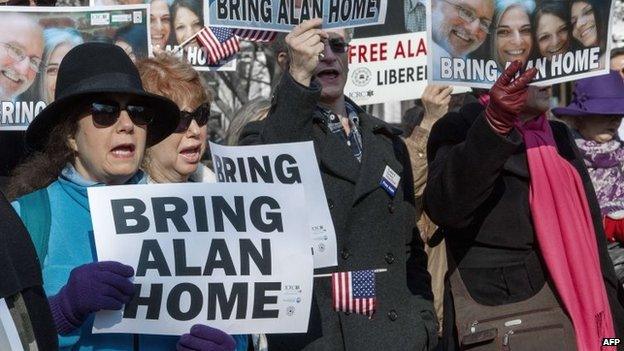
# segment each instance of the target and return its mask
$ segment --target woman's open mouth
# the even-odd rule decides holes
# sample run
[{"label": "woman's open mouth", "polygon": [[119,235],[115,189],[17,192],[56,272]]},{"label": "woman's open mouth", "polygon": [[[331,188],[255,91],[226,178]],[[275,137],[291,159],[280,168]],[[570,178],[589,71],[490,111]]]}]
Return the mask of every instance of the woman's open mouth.
[{"label": "woman's open mouth", "polygon": [[133,157],[135,153],[135,145],[133,144],[121,144],[111,149],[110,153],[116,158],[120,158],[124,159]]},{"label": "woman's open mouth", "polygon": [[192,146],[194,147],[189,147],[182,149],[179,153],[187,162],[191,163],[195,163],[199,162],[201,155],[200,156],[201,150],[201,146]]}]

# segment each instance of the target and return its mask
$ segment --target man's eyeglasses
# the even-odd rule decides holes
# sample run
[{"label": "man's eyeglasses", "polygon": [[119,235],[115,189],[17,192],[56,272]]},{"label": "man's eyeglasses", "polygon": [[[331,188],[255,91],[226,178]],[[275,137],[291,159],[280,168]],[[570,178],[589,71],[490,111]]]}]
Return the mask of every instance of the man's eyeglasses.
[{"label": "man's eyeglasses", "polygon": [[90,110],[94,123],[100,126],[107,127],[111,126],[116,123],[122,110],[126,110],[130,118],[135,125],[140,126],[151,124],[154,114],[153,109],[140,104],[128,103],[123,105],[116,101],[110,100],[106,100],[104,101],[100,101],[92,102],[90,106]]},{"label": "man's eyeglasses", "polygon": [[9,57],[13,60],[17,62],[22,62],[23,60],[28,58],[29,62],[29,67],[33,72],[38,73],[40,72],[41,59],[36,57],[28,57],[22,49],[12,44],[8,43],[0,43],[0,46],[4,47]]},{"label": "man's eyeglasses", "polygon": [[475,20],[479,20],[479,28],[487,34],[490,34],[490,29],[492,24],[491,20],[484,19],[482,18],[478,18],[474,10],[455,3],[451,2],[447,0],[442,0],[450,5],[456,9],[460,18],[468,24],[472,24]]},{"label": "man's eyeglasses", "polygon": [[189,127],[192,121],[195,120],[200,128],[201,127],[207,124],[210,116],[210,103],[205,103],[201,105],[193,112],[183,111],[180,112],[180,119],[177,127],[175,131],[177,133],[185,132]]},{"label": "man's eyeglasses", "polygon": [[343,39],[339,38],[329,38],[331,39],[327,39],[327,43],[332,51],[337,54],[339,54],[346,53],[348,49],[349,45]]}]

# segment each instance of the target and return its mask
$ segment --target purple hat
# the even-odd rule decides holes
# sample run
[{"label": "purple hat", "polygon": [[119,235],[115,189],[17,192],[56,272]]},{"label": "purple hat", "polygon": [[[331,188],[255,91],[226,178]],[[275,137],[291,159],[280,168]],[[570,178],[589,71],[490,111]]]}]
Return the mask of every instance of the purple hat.
[{"label": "purple hat", "polygon": [[620,115],[624,116],[624,81],[618,71],[611,70],[609,74],[579,80],[575,84],[571,103],[567,107],[555,108],[551,112],[557,116],[575,116],[598,115]]}]

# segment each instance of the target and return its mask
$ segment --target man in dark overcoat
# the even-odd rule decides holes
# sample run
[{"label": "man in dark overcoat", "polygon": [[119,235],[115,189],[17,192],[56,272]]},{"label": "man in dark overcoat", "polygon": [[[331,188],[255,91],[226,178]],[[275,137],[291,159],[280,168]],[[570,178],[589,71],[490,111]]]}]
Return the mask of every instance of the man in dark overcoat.
[{"label": "man in dark overcoat", "polygon": [[350,33],[342,29],[324,31],[320,29],[321,20],[316,19],[301,23],[287,37],[287,68],[275,92],[267,120],[250,123],[242,133],[240,144],[313,141],[318,160],[328,204],[336,232],[338,249],[338,266],[315,271],[321,273],[375,269],[387,270],[376,274],[376,288],[377,310],[373,317],[333,311],[331,280],[327,278],[315,278],[314,297],[308,332],[304,334],[268,335],[269,350],[433,350],[436,345],[436,320],[433,308],[429,274],[426,269],[426,256],[415,222],[413,183],[408,151],[399,136],[401,131],[371,116],[344,95],[344,88],[348,74],[347,50]]}]

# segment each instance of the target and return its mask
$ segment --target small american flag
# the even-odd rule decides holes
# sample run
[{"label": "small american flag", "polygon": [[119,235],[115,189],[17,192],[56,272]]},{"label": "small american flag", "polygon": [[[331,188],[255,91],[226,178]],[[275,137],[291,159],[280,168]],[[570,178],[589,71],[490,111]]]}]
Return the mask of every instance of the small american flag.
[{"label": "small american flag", "polygon": [[260,30],[250,29],[237,29],[232,30],[234,34],[239,37],[239,39],[248,41],[268,43],[274,41],[277,35],[277,32],[271,31]]},{"label": "small american flag", "polygon": [[333,307],[335,311],[339,311],[352,313],[363,314],[372,317],[376,308],[375,285],[375,272],[372,270],[364,270],[360,271],[338,272],[332,274],[332,293]]},{"label": "small american flag", "polygon": [[227,28],[213,27],[204,27],[197,35],[197,39],[206,49],[208,57],[211,63],[216,63],[223,59],[224,59],[233,55],[240,51],[239,40],[233,33],[231,29]]}]

